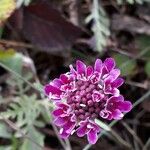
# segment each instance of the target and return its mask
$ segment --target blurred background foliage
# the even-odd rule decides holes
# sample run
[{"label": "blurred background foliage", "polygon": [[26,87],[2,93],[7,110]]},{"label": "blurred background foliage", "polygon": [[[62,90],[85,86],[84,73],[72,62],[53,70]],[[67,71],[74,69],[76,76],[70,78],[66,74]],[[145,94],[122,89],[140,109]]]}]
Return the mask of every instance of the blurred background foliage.
[{"label": "blurred background foliage", "polygon": [[[126,149],[128,144],[136,150],[146,150],[150,149],[149,127],[150,99],[150,34],[150,0],[80,0],[82,1],[74,0],[0,0],[0,93],[0,150],[33,150],[70,149],[76,150],[80,149],[103,149],[109,150]],[[115,122],[104,122],[97,120],[98,124],[104,128],[107,132],[100,134],[101,139],[91,148],[91,145],[87,145],[87,141],[84,138],[80,140],[74,135],[68,140],[64,141],[59,138],[57,128],[53,125],[50,113],[54,106],[43,96],[42,91],[43,85],[68,70],[68,65],[78,59],[82,60],[89,64],[93,63],[97,57],[103,59],[107,57],[112,57],[116,60],[117,66],[122,70],[122,75],[126,80],[125,85],[122,85],[121,92],[126,98],[131,99],[135,107],[131,113],[127,114],[123,121]]]}]

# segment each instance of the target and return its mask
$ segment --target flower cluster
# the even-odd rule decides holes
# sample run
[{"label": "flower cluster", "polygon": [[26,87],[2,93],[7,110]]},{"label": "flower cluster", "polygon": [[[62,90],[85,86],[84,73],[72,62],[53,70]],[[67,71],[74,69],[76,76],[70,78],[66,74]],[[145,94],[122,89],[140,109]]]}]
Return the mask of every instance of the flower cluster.
[{"label": "flower cluster", "polygon": [[94,144],[97,140],[97,133],[99,133],[101,129],[95,122],[95,118],[101,119],[102,118],[108,120],[117,119],[121,119],[123,116],[123,112],[127,112],[131,110],[132,105],[129,101],[125,101],[118,88],[123,84],[124,80],[119,77],[121,71],[115,67],[115,62],[113,58],[108,58],[103,62],[99,59],[96,60],[94,67],[90,66],[86,66],[82,61],[77,60],[76,64],[76,68],[75,70],[71,64],[70,67],[70,71],[65,74],[60,75],[60,77],[55,79],[51,82],[45,86],[44,90],[49,99],[53,101],[56,107],[53,113],[54,118],[54,122],[60,129],[60,134],[62,138],[66,138],[70,135],[76,132],[79,137],[87,136],[89,143]]}]

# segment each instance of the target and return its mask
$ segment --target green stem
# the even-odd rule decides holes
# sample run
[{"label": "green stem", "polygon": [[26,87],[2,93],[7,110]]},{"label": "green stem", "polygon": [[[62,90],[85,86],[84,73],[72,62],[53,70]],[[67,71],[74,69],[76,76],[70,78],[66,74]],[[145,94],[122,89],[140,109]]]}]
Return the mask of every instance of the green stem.
[{"label": "green stem", "polygon": [[14,75],[25,82],[26,83],[31,87],[41,93],[43,92],[38,89],[31,83],[25,79],[19,74],[14,71],[5,65],[1,62],[0,61],[0,66]]}]

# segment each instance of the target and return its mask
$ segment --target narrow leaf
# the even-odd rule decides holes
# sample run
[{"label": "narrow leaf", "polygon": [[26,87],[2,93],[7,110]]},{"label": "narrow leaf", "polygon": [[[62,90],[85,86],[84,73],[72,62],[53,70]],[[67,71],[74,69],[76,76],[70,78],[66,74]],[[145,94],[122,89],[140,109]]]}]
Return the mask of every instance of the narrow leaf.
[{"label": "narrow leaf", "polygon": [[106,124],[98,119],[95,119],[95,123],[97,124],[103,129],[107,131],[111,131],[111,128]]}]

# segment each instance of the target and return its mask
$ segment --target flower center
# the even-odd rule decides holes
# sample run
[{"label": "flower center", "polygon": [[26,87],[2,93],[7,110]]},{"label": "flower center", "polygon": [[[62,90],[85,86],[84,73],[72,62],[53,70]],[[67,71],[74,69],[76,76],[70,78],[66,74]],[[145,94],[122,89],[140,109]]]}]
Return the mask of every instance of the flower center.
[{"label": "flower center", "polygon": [[[76,90],[68,93],[67,102],[71,107],[72,108],[72,112],[76,115],[77,119],[81,120],[85,120],[87,118],[94,119],[98,117],[100,112],[104,107],[105,103],[105,101],[106,100],[102,99],[99,101],[98,102],[93,100],[94,98],[93,96],[95,92],[100,93],[102,93],[101,86],[97,85],[99,84],[97,83],[94,84],[90,82],[92,81],[84,81],[78,80],[76,83]],[[96,95],[94,96],[98,99],[99,98],[98,95]]]}]

